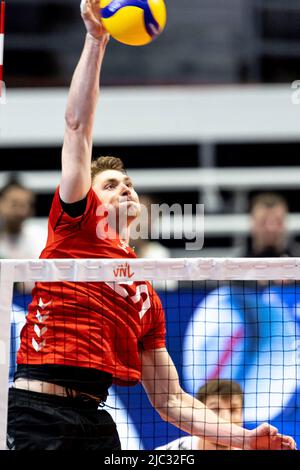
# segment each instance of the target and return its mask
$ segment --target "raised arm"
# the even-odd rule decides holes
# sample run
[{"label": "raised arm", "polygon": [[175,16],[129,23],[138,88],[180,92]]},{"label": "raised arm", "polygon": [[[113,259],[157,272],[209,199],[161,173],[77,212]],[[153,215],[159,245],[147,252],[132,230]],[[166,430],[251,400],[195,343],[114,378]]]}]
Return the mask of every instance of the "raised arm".
[{"label": "raised arm", "polygon": [[166,349],[159,349],[142,352],[142,380],[144,388],[150,401],[162,418],[188,433],[221,445],[248,450],[257,449],[266,449],[275,450],[283,449],[290,450],[295,448],[295,443],[292,438],[278,434],[277,429],[266,423],[251,431],[223,420],[210,410],[202,403],[185,392],[180,386],[176,369]]},{"label": "raised arm", "polygon": [[65,117],[65,132],[62,153],[62,173],[60,187],[60,195],[63,201],[70,203],[78,201],[85,197],[91,185],[91,170],[92,138],[94,119],[99,93],[99,84],[101,67],[106,47],[109,37],[101,25],[99,17],[99,0],[83,0],[81,4],[81,14],[86,27],[87,33],[82,54],[73,76],[69,92]]}]

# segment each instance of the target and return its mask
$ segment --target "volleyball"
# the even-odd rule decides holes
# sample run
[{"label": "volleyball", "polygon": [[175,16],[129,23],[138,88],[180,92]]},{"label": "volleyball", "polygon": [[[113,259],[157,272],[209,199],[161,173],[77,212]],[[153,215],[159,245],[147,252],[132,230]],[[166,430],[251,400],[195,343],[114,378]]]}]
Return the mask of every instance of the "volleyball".
[{"label": "volleyball", "polygon": [[128,45],[137,46],[148,44],[161,34],[166,24],[167,14],[165,4],[163,0],[100,0],[100,12],[102,24],[108,33],[115,39],[120,42]]}]

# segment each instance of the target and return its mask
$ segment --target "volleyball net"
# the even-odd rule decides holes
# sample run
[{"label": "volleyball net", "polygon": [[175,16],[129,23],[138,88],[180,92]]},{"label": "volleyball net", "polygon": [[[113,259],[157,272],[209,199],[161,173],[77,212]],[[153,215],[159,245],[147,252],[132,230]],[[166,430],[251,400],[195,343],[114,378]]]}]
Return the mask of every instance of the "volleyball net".
[{"label": "volleyball net", "polygon": [[[128,286],[138,285],[133,301],[143,307],[138,311],[141,320],[149,307],[142,281],[149,281],[154,287],[160,298],[165,313],[167,333],[167,348],[177,368],[182,387],[194,396],[204,384],[212,380],[231,380],[239,384],[244,394],[243,417],[245,427],[252,428],[265,420],[273,424],[281,431],[300,441],[300,427],[299,350],[298,340],[300,305],[300,258],[256,259],[214,259],[196,258],[192,259],[138,260],[95,260],[1,260],[0,301],[0,449],[6,449],[6,441],[8,387],[12,384],[16,363],[16,353],[20,344],[20,336],[31,299],[30,286],[37,282],[48,283],[48,293],[55,286],[61,286],[61,298],[65,300],[66,309],[61,314],[66,315],[65,348],[64,355],[74,354],[75,343],[70,344],[68,336],[68,322],[77,323],[82,305],[79,286],[103,282],[112,290],[117,312],[121,297],[126,300],[124,289]],[[129,450],[142,449],[151,450],[164,445],[184,435],[182,431],[163,421],[151,406],[142,387],[139,383],[133,387],[113,385],[110,390],[106,408],[116,421],[123,449]],[[57,318],[52,318],[47,299],[42,300],[37,313],[39,322],[31,339],[31,347],[37,352],[42,351],[47,341],[47,336]],[[84,328],[89,335],[89,342],[97,341],[89,327],[94,328],[87,309]],[[75,302],[71,303],[63,288],[73,285]],[[114,340],[119,349],[122,342],[119,330]],[[101,332],[101,319],[105,312],[97,312]],[[91,310],[95,292],[91,290]],[[128,340],[128,348],[133,347]]]}]

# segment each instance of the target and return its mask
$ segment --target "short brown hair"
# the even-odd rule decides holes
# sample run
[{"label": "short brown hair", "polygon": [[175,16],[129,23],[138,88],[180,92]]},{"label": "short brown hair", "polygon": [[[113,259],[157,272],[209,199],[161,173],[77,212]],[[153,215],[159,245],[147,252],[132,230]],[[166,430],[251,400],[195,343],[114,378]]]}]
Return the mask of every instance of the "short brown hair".
[{"label": "short brown hair", "polygon": [[126,169],[125,171],[124,165],[121,159],[116,157],[110,156],[102,156],[91,162],[91,172],[92,182],[93,180],[97,174],[107,170],[114,170],[119,171],[125,174],[126,174]]},{"label": "short brown hair", "polygon": [[258,206],[263,206],[263,207],[271,209],[275,207],[280,206],[284,207],[287,212],[288,210],[288,206],[286,201],[281,195],[274,193],[262,193],[257,195],[252,199],[251,204],[251,212]]},{"label": "short brown hair", "polygon": [[233,395],[240,395],[243,401],[244,395],[241,386],[236,382],[232,380],[218,379],[213,379],[207,381],[198,391],[196,397],[201,402],[205,403],[208,397],[214,395],[225,397],[229,397]]}]

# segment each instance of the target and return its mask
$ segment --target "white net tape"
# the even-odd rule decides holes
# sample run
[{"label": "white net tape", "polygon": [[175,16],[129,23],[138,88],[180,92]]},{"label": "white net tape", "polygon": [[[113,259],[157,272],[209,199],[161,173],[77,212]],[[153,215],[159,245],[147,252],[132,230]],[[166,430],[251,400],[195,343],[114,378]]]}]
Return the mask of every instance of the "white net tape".
[{"label": "white net tape", "polygon": [[239,258],[233,259],[209,258],[163,259],[159,260],[145,259],[98,259],[20,260],[1,260],[1,270],[10,265],[13,272],[13,282],[42,281],[72,281],[77,282],[94,281],[118,281],[122,282],[144,280],[154,281],[159,280],[184,280],[188,281],[219,280],[291,280],[300,280],[300,258]]}]

